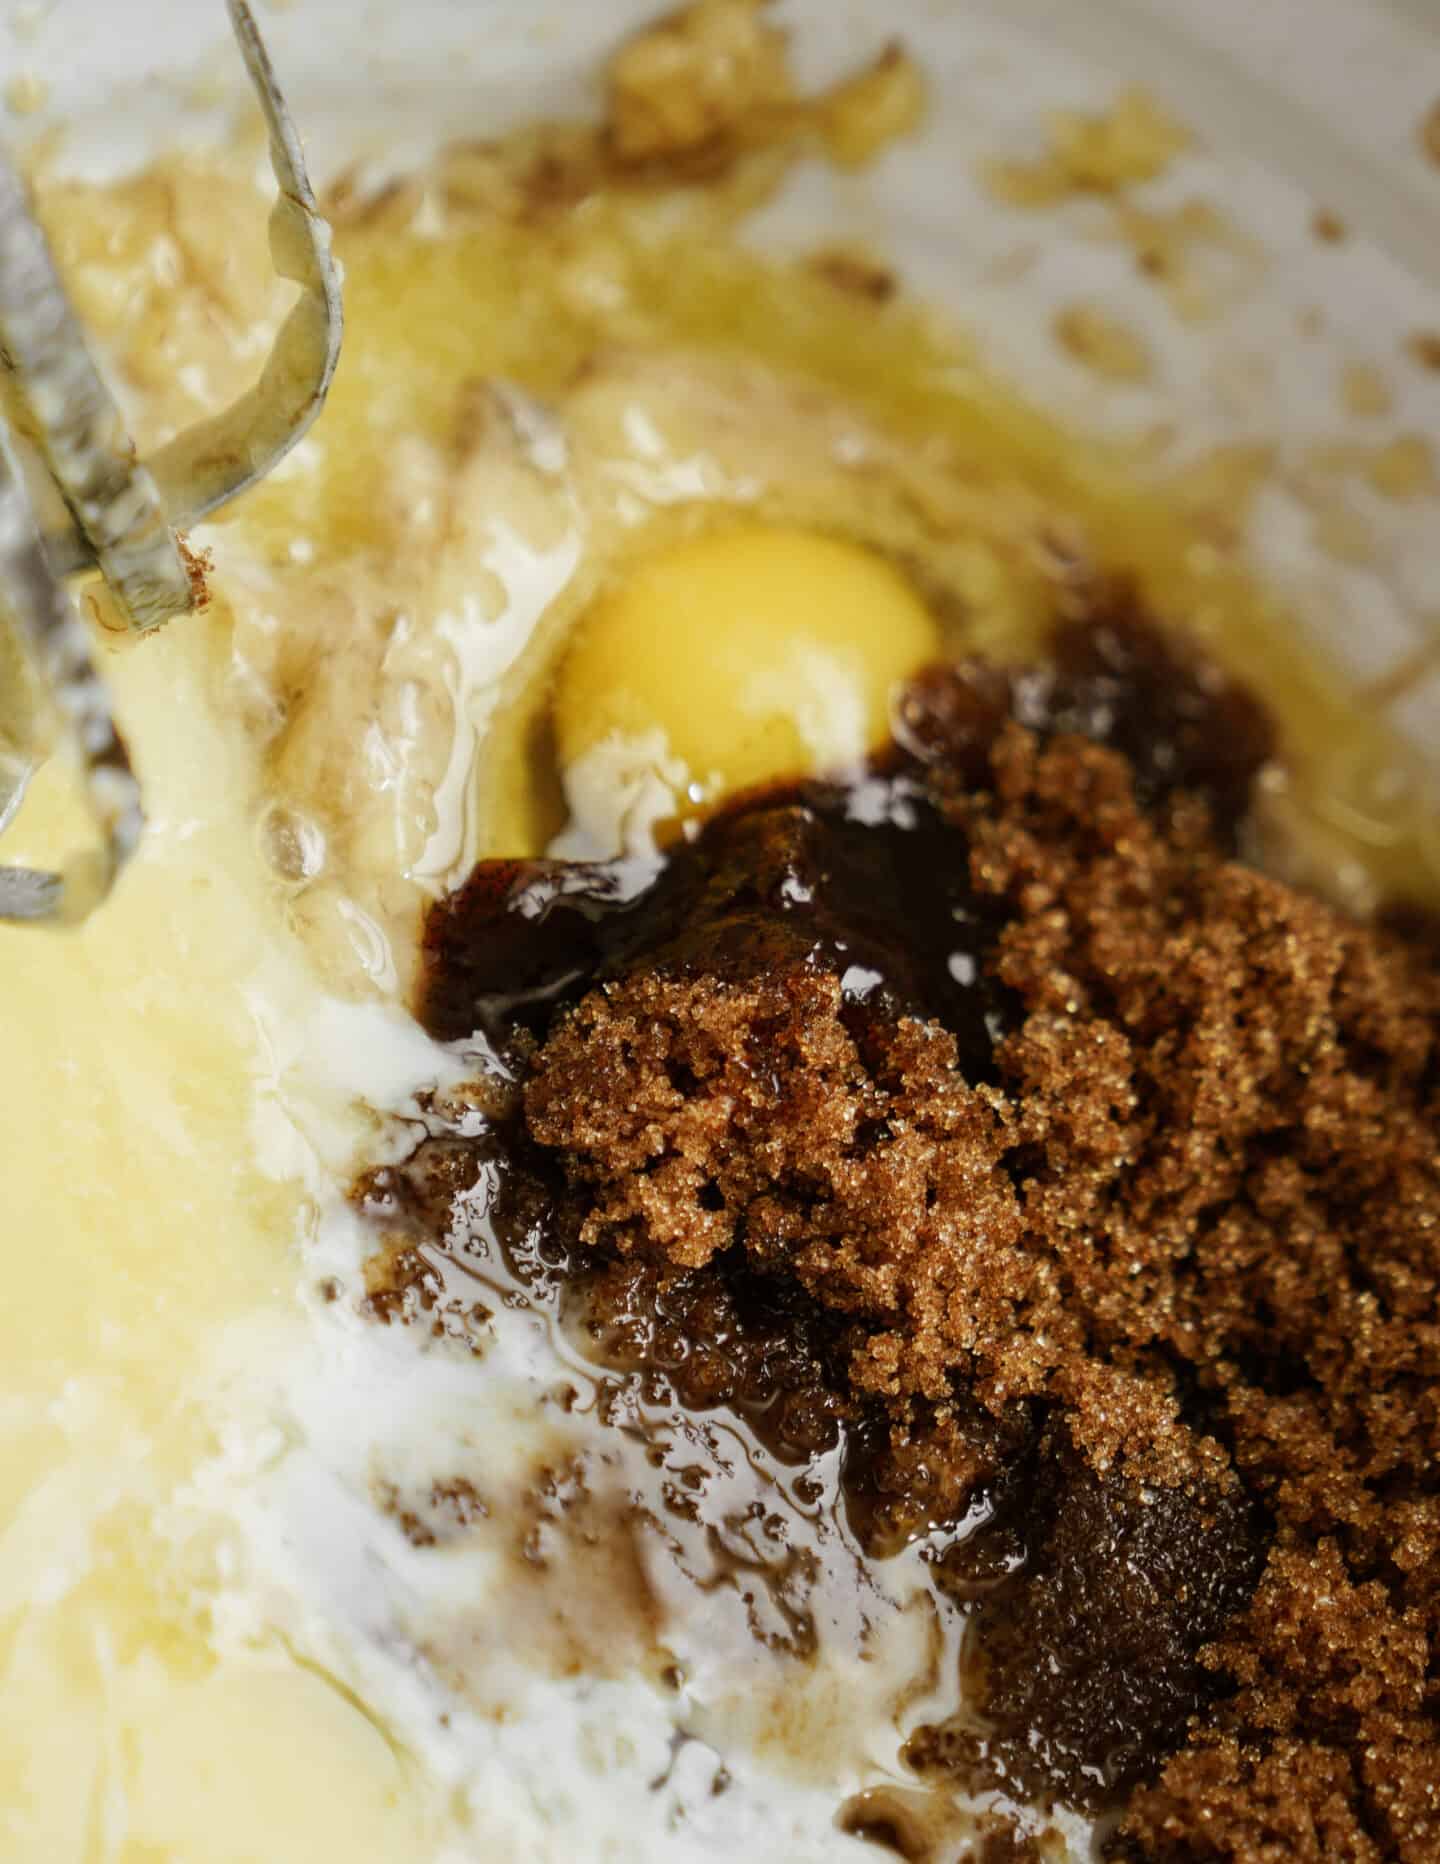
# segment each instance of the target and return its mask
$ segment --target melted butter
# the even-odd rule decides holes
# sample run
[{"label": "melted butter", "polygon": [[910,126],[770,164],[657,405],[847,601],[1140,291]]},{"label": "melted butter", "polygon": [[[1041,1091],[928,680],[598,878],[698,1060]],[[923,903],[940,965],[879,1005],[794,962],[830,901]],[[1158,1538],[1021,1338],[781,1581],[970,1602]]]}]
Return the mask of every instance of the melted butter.
[{"label": "melted butter", "polygon": [[[177,1485],[214,1447],[225,1418],[215,1376],[237,1326],[251,1327],[258,1350],[279,1351],[293,1294],[304,1185],[264,1170],[264,1134],[280,1093],[269,1030],[308,1012],[314,985],[282,938],[254,848],[245,757],[209,716],[201,689],[206,647],[198,631],[175,631],[111,663],[124,720],[138,747],[152,822],[146,845],[103,912],[75,934],[0,929],[7,1065],[1,1081],[7,1297],[0,1307],[0,1602],[0,1853],[14,1862],[313,1859],[334,1839],[347,1859],[407,1858],[406,1783],[376,1731],[316,1675],[264,1653],[219,1666],[208,1632],[221,1546],[218,1529],[168,1530],[164,1511]],[[43,858],[66,845],[74,799],[53,766],[36,786],[14,834],[17,855]],[[349,1119],[342,1101],[327,1108],[338,1138]]]},{"label": "melted butter", "polygon": [[[628,454],[644,522],[609,497],[603,519],[583,493],[592,576],[602,582],[699,504],[738,504],[784,521],[818,522],[861,539],[939,583],[955,649],[1021,655],[1034,650],[1054,596],[1055,555],[1133,577],[1157,614],[1201,638],[1275,710],[1284,734],[1286,774],[1275,804],[1298,876],[1363,908],[1392,893],[1440,892],[1432,797],[1396,744],[1378,699],[1372,707],[1316,651],[1295,652],[1294,620],[1247,572],[1235,517],[1256,487],[1222,457],[1165,485],[1129,447],[1067,432],[981,369],[965,336],[927,308],[848,295],[809,269],[765,263],[731,237],[756,184],[689,201],[679,216],[670,196],[600,195],[576,215],[489,212],[474,206],[451,166],[422,198],[398,192],[341,229],[350,320],[347,356],[319,434],[326,466],[301,492],[277,485],[262,491],[249,515],[278,539],[295,525],[345,551],[371,532],[387,466],[376,438],[424,432],[453,449],[466,384],[497,376],[520,382],[590,434],[593,458]],[[491,740],[491,755],[508,770],[491,784],[490,817],[471,852],[532,853],[559,826],[553,803],[537,815],[534,798],[554,787],[553,752],[539,723],[561,640],[587,593],[582,580],[506,687],[511,714]],[[751,411],[740,445],[706,397]],[[742,366],[773,373],[747,397],[724,372]],[[851,412],[850,432],[821,412],[820,396]],[[660,444],[647,481],[645,421],[658,427]],[[847,469],[818,472],[813,455],[821,442]],[[605,407],[609,374],[611,433],[598,438],[591,424]]]},{"label": "melted butter", "polygon": [[[778,179],[763,159],[725,190],[599,193],[571,212],[525,194],[500,154],[459,150],[427,179],[342,208],[336,239],[346,270],[348,341],[327,410],[295,458],[215,528],[221,590],[233,630],[227,699],[267,741],[276,789],[326,836],[333,859],[295,911],[339,981],[404,984],[415,913],[481,855],[538,853],[566,824],[548,702],[567,634],[590,600],[639,560],[725,511],[829,529],[889,554],[937,603],[955,651],[1032,652],[1061,585],[1076,565],[1134,576],[1157,613],[1205,639],[1278,712],[1287,768],[1264,801],[1289,871],[1363,909],[1393,891],[1435,893],[1437,860],[1430,798],[1384,723],[1315,653],[1295,653],[1293,622],[1246,574],[1236,518],[1256,475],[1221,459],[1165,487],[1128,450],[1064,432],[978,368],[967,340],[926,308],[850,295],[810,269],[763,263],[731,237],[744,209]],[[285,303],[264,263],[260,201],[236,176],[169,164],[111,198],[65,188],[50,197],[63,257],[88,322],[114,333],[119,363],[138,391],[141,441],[158,439],[244,386]],[[342,721],[369,707],[373,728],[359,741]]]}]

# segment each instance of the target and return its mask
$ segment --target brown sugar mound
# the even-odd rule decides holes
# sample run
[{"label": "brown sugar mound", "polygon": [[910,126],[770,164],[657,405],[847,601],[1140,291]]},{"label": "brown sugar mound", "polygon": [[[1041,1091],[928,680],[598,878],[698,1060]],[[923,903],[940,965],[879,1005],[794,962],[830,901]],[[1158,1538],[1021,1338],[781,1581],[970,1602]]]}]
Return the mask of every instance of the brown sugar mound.
[{"label": "brown sugar mound", "polygon": [[1228,1463],[1220,1444],[1179,1419],[1179,1366],[1197,1376],[1242,1446],[1241,1467],[1294,1485],[1304,1406],[1257,1402],[1252,1361],[1315,1379],[1326,1436],[1352,1447],[1325,1476],[1328,1527],[1359,1445],[1359,1480],[1423,1470],[1436,1448],[1434,1293],[1440,1246],[1432,1085],[1437,988],[1402,946],[1213,853],[1201,811],[1182,803],[1154,823],[1137,809],[1123,759],[1073,739],[1044,748],[1014,725],[994,745],[992,792],[955,796],[948,806],[967,835],[971,884],[1016,909],[997,939],[991,965],[1023,1005],[1023,1019],[996,1051],[1003,1089],[967,1083],[946,1029],[910,1016],[877,1022],[848,1015],[838,974],[800,958],[746,980],[641,967],[587,995],[540,1050],[525,1095],[531,1136],[557,1150],[588,1199],[582,1241],[695,1270],[738,1241],[762,1272],[793,1277],[826,1306],[858,1320],[849,1372],[857,1391],[943,1400],[956,1373],[996,1413],[1017,1397],[1057,1398],[1078,1447],[1101,1474],[1123,1453],[1136,1476],[1173,1483]]},{"label": "brown sugar mound", "polygon": [[743,1230],[745,1251],[763,1272],[791,1276],[828,1307],[863,1320],[850,1370],[857,1389],[945,1398],[958,1352],[993,1353],[1028,1299],[1041,1298],[1019,1261],[1020,1206],[1008,1178],[998,1168],[1007,1140],[994,1090],[969,1087],[957,1069],[954,1038],[937,1025],[903,1018],[868,1062],[844,1020],[840,979],[798,963],[789,973],[741,983],[644,975],[585,999],[544,1048],[525,1094],[531,1134],[543,1144],[564,1147],[575,1179],[593,1193],[581,1240],[625,1253],[638,1249],[681,1269],[703,1268]]},{"label": "brown sugar mound", "polygon": [[[422,1266],[496,1257],[615,1388],[668,1412],[725,1409],[764,1455],[794,1467],[829,1453],[850,1538],[874,1560],[917,1540],[937,1612],[964,1616],[962,1711],[911,1733],[905,1756],[920,1778],[1111,1813],[1112,1855],[1169,1861],[1440,1858],[1440,1421],[1440,947],[1433,924],[1359,924],[1234,862],[1256,772],[1274,750],[1269,720],[1216,670],[1179,655],[1120,588],[1096,586],[1057,630],[1044,667],[936,669],[906,695],[890,751],[850,780],[740,798],[646,874],[621,864],[485,863],[428,918],[422,1016],[432,1035],[480,1055],[495,1103],[436,1108],[412,1159],[369,1176],[357,1194]],[[401,1252],[376,1287],[375,1318],[459,1325]]]},{"label": "brown sugar mound", "polygon": [[[1440,982],[1417,949],[1227,859],[1208,804],[1183,788],[1135,784],[1147,762],[1053,728],[1018,682],[999,723],[993,675],[944,674],[915,690],[904,721],[912,774],[940,818],[982,934],[979,964],[1000,995],[990,1079],[969,1060],[974,1041],[905,993],[856,991],[845,939],[770,941],[751,964],[746,937],[706,942],[703,929],[613,955],[538,1048],[523,1095],[529,1140],[558,1161],[580,1209],[582,1246],[665,1287],[736,1270],[800,1295],[830,1328],[832,1415],[888,1440],[882,1487],[924,1467],[926,1523],[953,1518],[981,1492],[996,1499],[994,1534],[1016,1538],[1024,1583],[985,1589],[986,1535],[956,1545],[948,1575],[958,1598],[978,1599],[979,1699],[990,1729],[932,1728],[912,1743],[912,1759],[1095,1805],[1130,1794],[1119,1850],[1155,1859],[1435,1859],[1440,1838]],[[1064,1686],[1036,1681],[1053,1653]],[[706,905],[734,930],[734,902]]]}]

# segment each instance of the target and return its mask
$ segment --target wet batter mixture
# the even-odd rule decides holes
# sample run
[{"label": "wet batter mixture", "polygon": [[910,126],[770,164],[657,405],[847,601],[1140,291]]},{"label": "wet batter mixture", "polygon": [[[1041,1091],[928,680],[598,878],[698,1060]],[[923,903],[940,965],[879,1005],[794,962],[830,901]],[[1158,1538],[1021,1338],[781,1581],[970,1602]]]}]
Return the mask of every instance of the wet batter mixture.
[{"label": "wet batter mixture", "polygon": [[[341,177],[326,198],[346,268],[347,346],[326,412],[281,472],[192,540],[208,561],[209,609],[105,662],[148,800],[146,842],[102,916],[65,942],[1,927],[0,1006],[21,1066],[0,1079],[8,1242],[0,1417],[0,1851],[20,1864],[524,1858],[987,1859],[1431,1860],[1437,1851],[1440,1504],[1436,1489],[1437,1016],[1434,813],[1412,759],[1247,572],[1239,513],[1250,465],[1201,460],[1182,487],[1028,407],[868,249],[762,259],[739,234],[806,164],[851,170],[924,126],[926,77],[899,47],[806,94],[775,20],[754,0],[703,0],[621,47],[603,75],[604,114],[448,148],[416,175]],[[39,200],[77,306],[123,391],[143,450],[244,388],[281,312],[245,157],[172,160],[107,187],[43,174]],[[1028,215],[1076,198],[1144,223],[1151,271],[1181,303],[1192,218],[1161,222],[1128,196],[1184,162],[1190,136],[1134,91],[1104,115],[1056,114],[1039,163],[990,176]],[[73,799],[55,768],[37,781],[5,852],[42,863],[66,842]],[[1123,380],[1120,335],[1068,319],[1065,341]]]}]

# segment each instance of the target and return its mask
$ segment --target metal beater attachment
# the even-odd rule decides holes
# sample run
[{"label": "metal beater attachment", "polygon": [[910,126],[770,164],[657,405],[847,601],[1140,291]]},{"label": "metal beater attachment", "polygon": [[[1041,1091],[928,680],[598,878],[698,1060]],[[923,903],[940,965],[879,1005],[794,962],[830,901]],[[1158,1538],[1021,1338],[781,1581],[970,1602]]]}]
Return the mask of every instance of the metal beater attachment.
[{"label": "metal beater attachment", "polygon": [[196,589],[180,533],[265,475],[303,435],[323,405],[338,357],[342,326],[340,283],[328,226],[318,213],[299,142],[252,15],[243,0],[227,0],[232,27],[267,123],[271,164],[279,191],[269,227],[276,271],[301,289],[254,387],[223,413],[187,429],[142,463],[91,354],[20,179],[0,155],[0,833],[15,815],[34,770],[68,740],[83,768],[95,839],[57,872],[0,866],[0,919],[76,923],[102,901],[141,833],[140,792],[89,650],[88,633],[60,579],[98,569],[132,630],[149,630],[193,609]]}]

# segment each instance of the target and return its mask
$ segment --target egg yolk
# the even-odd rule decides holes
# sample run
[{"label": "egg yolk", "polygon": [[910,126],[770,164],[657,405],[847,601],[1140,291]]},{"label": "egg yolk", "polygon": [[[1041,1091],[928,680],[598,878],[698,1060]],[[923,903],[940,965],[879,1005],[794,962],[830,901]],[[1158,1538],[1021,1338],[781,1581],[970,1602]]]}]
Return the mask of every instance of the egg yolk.
[{"label": "egg yolk", "polygon": [[750,527],[699,536],[661,550],[598,601],[583,620],[559,670],[553,719],[562,769],[572,771],[599,748],[612,755],[629,747],[665,773],[679,816],[738,790],[772,781],[845,768],[882,744],[888,736],[893,689],[941,652],[938,625],[918,594],[890,563],[863,547],[803,529]]}]

